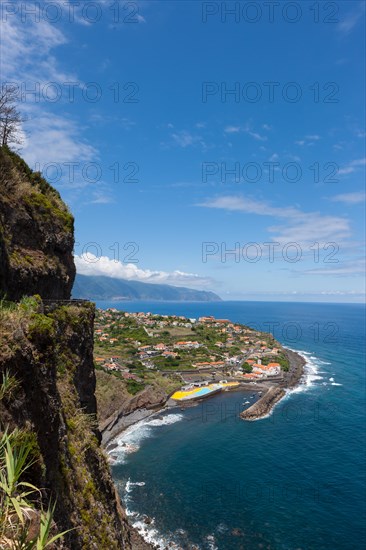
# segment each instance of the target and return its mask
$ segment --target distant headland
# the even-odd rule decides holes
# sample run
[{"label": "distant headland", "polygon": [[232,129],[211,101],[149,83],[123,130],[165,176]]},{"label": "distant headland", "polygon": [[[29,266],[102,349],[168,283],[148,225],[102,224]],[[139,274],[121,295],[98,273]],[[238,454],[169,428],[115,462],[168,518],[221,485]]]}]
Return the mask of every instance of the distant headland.
[{"label": "distant headland", "polygon": [[221,298],[213,292],[173,286],[165,284],[155,284],[115,278],[104,276],[89,276],[78,274],[77,273],[73,289],[73,297],[76,298],[92,300],[120,301],[129,300],[176,301],[191,301],[208,302],[221,301]]}]

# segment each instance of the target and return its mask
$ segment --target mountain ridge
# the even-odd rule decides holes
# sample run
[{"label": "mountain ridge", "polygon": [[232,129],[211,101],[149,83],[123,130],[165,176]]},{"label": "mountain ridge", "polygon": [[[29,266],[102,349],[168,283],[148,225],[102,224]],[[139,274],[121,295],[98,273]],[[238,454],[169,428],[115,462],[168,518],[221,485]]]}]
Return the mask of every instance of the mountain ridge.
[{"label": "mountain ridge", "polygon": [[211,291],[197,290],[184,287],[180,287],[164,284],[155,284],[103,276],[90,276],[77,274],[72,292],[73,298],[96,300],[146,300],[169,301],[202,301],[209,302],[222,300],[218,295]]}]

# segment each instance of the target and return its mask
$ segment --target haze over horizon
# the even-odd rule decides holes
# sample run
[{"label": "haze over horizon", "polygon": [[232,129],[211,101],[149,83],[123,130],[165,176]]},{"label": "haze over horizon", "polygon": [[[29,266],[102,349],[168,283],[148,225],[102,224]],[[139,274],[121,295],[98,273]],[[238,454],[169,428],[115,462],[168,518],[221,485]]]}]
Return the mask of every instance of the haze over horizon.
[{"label": "haze over horizon", "polygon": [[226,300],[364,302],[365,160],[365,2],[358,1],[323,3],[210,2],[143,0],[131,2],[76,2],[60,0],[49,2],[6,1],[2,5],[2,82],[18,86],[19,108],[28,118],[24,125],[24,142],[20,151],[33,170],[40,170],[68,203],[76,219],[75,259],[78,273],[209,290]]}]

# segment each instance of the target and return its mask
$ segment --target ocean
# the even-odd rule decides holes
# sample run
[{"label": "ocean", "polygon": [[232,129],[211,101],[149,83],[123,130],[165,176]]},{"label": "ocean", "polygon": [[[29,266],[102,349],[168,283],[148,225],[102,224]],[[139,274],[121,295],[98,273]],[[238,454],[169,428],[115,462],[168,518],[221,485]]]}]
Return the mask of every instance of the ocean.
[{"label": "ocean", "polygon": [[271,332],[284,345],[304,355],[307,361],[306,374],[302,384],[278,403],[268,417],[254,422],[244,422],[237,417],[245,402],[254,398],[250,392],[236,392],[220,394],[183,411],[178,408],[159,414],[131,427],[118,438],[118,459],[111,471],[132,524],[139,528],[145,538],[164,548],[170,543],[170,548],[234,550],[270,549],[283,550],[343,550],[366,548],[365,483],[366,472],[365,407],[365,310],[361,304],[342,304],[237,302],[198,303],[126,302],[98,302],[99,307],[114,307],[128,311],[149,311],[162,314],[176,314],[197,318],[203,315],[225,318]]}]

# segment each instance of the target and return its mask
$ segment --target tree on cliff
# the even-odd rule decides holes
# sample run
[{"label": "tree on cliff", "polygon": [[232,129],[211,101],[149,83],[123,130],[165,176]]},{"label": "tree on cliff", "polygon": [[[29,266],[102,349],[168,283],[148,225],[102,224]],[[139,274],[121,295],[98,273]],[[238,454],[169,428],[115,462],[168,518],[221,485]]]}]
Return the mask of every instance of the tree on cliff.
[{"label": "tree on cliff", "polygon": [[17,88],[13,86],[2,85],[0,93],[0,142],[1,146],[7,145],[11,143],[21,144],[22,142],[20,131],[22,122],[26,120],[21,114],[17,108]]}]

